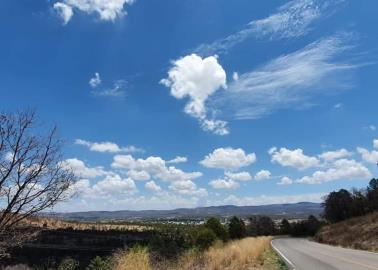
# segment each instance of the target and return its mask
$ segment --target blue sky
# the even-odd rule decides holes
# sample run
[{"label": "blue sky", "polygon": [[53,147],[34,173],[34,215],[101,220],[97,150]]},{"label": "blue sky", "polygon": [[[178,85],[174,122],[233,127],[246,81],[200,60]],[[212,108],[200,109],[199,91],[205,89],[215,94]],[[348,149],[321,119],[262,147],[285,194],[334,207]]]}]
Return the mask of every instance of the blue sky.
[{"label": "blue sky", "polygon": [[102,0],[2,0],[0,4],[0,47],[1,109],[7,111],[34,107],[45,126],[56,124],[66,143],[64,147],[65,165],[74,169],[81,180],[72,188],[80,193],[74,199],[57,207],[59,211],[141,209],[163,209],[228,204],[249,205],[304,201],[320,201],[323,194],[336,189],[366,186],[370,178],[377,175],[378,148],[377,91],[377,54],[378,36],[376,32],[378,3],[374,1],[356,1],[296,0],[292,1],[206,0],[188,1]]}]

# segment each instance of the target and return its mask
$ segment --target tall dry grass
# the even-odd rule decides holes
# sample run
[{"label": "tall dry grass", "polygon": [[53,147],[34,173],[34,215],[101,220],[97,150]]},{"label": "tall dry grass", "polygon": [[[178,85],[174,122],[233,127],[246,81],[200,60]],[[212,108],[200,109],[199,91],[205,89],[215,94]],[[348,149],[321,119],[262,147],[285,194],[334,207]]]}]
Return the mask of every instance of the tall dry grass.
[{"label": "tall dry grass", "polygon": [[234,241],[229,243],[224,246],[220,245],[216,245],[212,247],[207,251],[205,253],[206,269],[212,270],[231,269],[229,270],[246,269],[251,269],[251,267],[258,267],[264,264],[264,257],[263,259],[264,252],[270,249],[270,245],[271,237],[259,237],[255,238],[246,238],[238,241]]},{"label": "tall dry grass", "polygon": [[202,252],[194,250],[190,250],[184,254],[175,262],[165,262],[151,263],[147,250],[143,249],[136,250],[132,250],[126,253],[122,252],[115,255],[116,266],[115,270],[127,270],[131,269],[152,270],[228,270],[275,269],[275,265],[271,263],[270,258],[267,257],[267,252],[271,252],[270,242],[272,237],[261,237],[251,238],[253,237],[235,241],[229,242],[225,244],[218,242],[206,251]]},{"label": "tall dry grass", "polygon": [[127,252],[125,251],[121,251],[117,253],[113,256],[113,264],[114,270],[151,270],[152,268],[150,262],[149,254],[146,248],[142,248],[138,247],[134,248]]}]

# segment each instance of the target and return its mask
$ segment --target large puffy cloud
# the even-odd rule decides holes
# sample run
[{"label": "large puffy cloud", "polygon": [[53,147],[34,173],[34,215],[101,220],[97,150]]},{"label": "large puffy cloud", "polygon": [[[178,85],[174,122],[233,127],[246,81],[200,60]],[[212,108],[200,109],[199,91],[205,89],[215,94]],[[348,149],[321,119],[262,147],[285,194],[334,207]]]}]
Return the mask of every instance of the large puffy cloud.
[{"label": "large puffy cloud", "polygon": [[256,161],[256,157],[255,153],[246,154],[244,150],[240,148],[236,149],[228,147],[229,148],[220,148],[216,149],[211,153],[204,158],[200,163],[204,166],[208,168],[217,168],[227,170],[237,170],[243,167],[250,165]]},{"label": "large puffy cloud", "polygon": [[369,170],[365,166],[360,163],[353,160],[344,159],[340,159],[335,161],[330,168],[322,171],[318,171],[314,172],[311,176],[305,176],[297,180],[298,183],[314,184],[318,184],[337,180],[341,180],[368,179],[372,176]]},{"label": "large puffy cloud", "polygon": [[162,191],[162,188],[158,185],[154,182],[156,181],[150,181],[146,183],[145,186],[146,189],[156,192],[158,192]]},{"label": "large puffy cloud", "polygon": [[67,24],[73,16],[73,10],[78,10],[87,14],[97,14],[101,20],[106,21],[113,21],[117,18],[121,17],[127,14],[124,8],[125,5],[129,5],[133,4],[136,0],[62,0],[64,1],[57,2],[52,6],[56,10],[63,20],[64,24]]},{"label": "large puffy cloud", "polygon": [[229,179],[217,179],[209,182],[209,185],[216,189],[235,189],[239,187],[240,185],[236,181]]},{"label": "large puffy cloud", "polygon": [[374,150],[370,151],[366,149],[361,147],[357,147],[357,151],[361,156],[363,160],[369,163],[377,164],[376,163],[378,162],[378,151]]},{"label": "large puffy cloud", "polygon": [[202,176],[202,173],[198,172],[185,172],[172,166],[166,167],[166,161],[159,157],[152,156],[145,159],[140,158],[135,160],[131,155],[116,155],[113,159],[112,167],[118,169],[123,169],[130,170],[135,172],[144,172],[156,178],[166,181],[171,182],[178,181],[191,180]]},{"label": "large puffy cloud", "polygon": [[352,155],[352,153],[343,148],[338,150],[332,151],[323,152],[323,153],[319,155],[319,159],[320,158],[328,162],[332,161],[336,159],[344,158],[348,157]]},{"label": "large puffy cloud", "polygon": [[113,153],[127,153],[138,152],[142,152],[145,150],[135,147],[136,146],[131,146],[121,147],[116,144],[112,142],[92,142],[80,139],[76,139],[74,144],[85,146],[91,151],[106,153],[104,152]]},{"label": "large puffy cloud", "polygon": [[132,179],[129,178],[123,179],[118,175],[117,176],[116,174],[105,177],[105,179],[98,182],[93,186],[92,190],[98,194],[111,196],[118,195],[128,194],[132,194],[137,192],[137,189],[135,183]]},{"label": "large puffy cloud", "polygon": [[252,180],[252,175],[248,172],[235,172],[237,173],[231,172],[225,172],[224,177],[223,179],[216,179],[209,182],[209,185],[215,189],[235,189],[241,186],[238,182],[246,182]]},{"label": "large puffy cloud", "polygon": [[374,139],[376,140],[373,140],[373,146],[376,150],[374,150],[370,151],[366,149],[361,147],[357,147],[357,151],[361,156],[363,160],[369,163],[377,164],[378,163],[378,139]]},{"label": "large puffy cloud", "polygon": [[173,66],[168,72],[168,78],[160,80],[160,83],[170,88],[171,95],[178,99],[189,98],[189,101],[186,105],[184,111],[188,114],[200,120],[201,125],[204,129],[223,136],[229,132],[224,121],[211,119],[207,119],[207,115],[206,102],[208,98],[221,88],[226,89],[226,73],[222,66],[218,62],[217,56],[210,56],[206,58],[202,58],[195,54],[191,54],[172,62]]},{"label": "large puffy cloud", "polygon": [[225,175],[228,179],[236,181],[241,181],[243,182],[252,180],[252,177],[250,173],[248,172],[241,172],[235,173],[229,172],[225,172]]},{"label": "large puffy cloud", "polygon": [[293,182],[294,181],[290,178],[285,176],[281,178],[280,182],[276,183],[279,185],[291,185]]},{"label": "large puffy cloud", "polygon": [[196,184],[192,181],[190,180],[182,180],[178,181],[172,182],[170,186],[169,187],[171,190],[183,195],[191,195],[203,197],[208,195],[206,189],[202,188],[198,188]]},{"label": "large puffy cloud", "polygon": [[258,181],[269,179],[271,176],[271,175],[270,171],[266,170],[260,170],[260,171],[256,173],[255,178]]},{"label": "large puffy cloud", "polygon": [[272,162],[275,162],[283,166],[287,166],[296,168],[300,170],[302,170],[310,168],[319,166],[320,163],[318,159],[315,157],[308,156],[304,154],[302,149],[300,149],[290,150],[286,148],[282,148],[278,149],[274,147],[269,150],[269,154],[272,156],[271,159]]},{"label": "large puffy cloud", "polygon": [[63,166],[72,170],[77,177],[84,178],[94,178],[107,175],[109,173],[103,169],[103,167],[87,167],[83,161],[76,158],[71,158],[73,159],[67,159],[61,163]]}]

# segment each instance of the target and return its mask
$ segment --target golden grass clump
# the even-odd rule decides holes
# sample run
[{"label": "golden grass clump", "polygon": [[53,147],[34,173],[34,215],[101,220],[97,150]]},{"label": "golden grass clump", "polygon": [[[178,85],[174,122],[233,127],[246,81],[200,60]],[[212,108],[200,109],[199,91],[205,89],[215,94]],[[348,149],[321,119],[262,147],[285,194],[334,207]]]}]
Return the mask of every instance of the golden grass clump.
[{"label": "golden grass clump", "polygon": [[251,269],[251,267],[255,267],[263,264],[264,262],[263,256],[264,252],[270,249],[270,245],[271,237],[260,237],[254,238],[250,237],[252,238],[247,238],[237,241],[230,242],[223,246],[219,244],[215,245],[205,252],[206,269],[213,270],[230,269],[234,270],[239,269]]},{"label": "golden grass clump", "polygon": [[114,268],[114,270],[152,270],[152,268],[150,264],[150,260],[148,250],[145,248],[138,247],[132,249],[128,251],[121,251],[117,253],[113,256]]}]

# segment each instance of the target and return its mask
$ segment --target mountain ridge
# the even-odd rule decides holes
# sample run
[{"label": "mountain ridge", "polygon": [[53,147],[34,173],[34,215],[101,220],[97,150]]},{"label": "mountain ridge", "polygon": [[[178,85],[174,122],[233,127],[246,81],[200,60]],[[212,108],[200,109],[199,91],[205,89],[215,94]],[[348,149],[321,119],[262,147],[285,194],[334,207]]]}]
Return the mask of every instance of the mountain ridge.
[{"label": "mountain ridge", "polygon": [[72,220],[90,220],[94,221],[110,219],[178,219],[201,218],[206,218],[211,216],[226,217],[236,215],[236,216],[265,215],[273,217],[300,218],[304,218],[310,215],[320,215],[323,210],[320,203],[306,202],[297,202],[299,203],[271,204],[265,205],[245,206],[227,205],[190,208],[180,208],[168,210],[127,210],[105,211],[84,211],[76,212],[54,213],[49,214],[60,218]]}]

